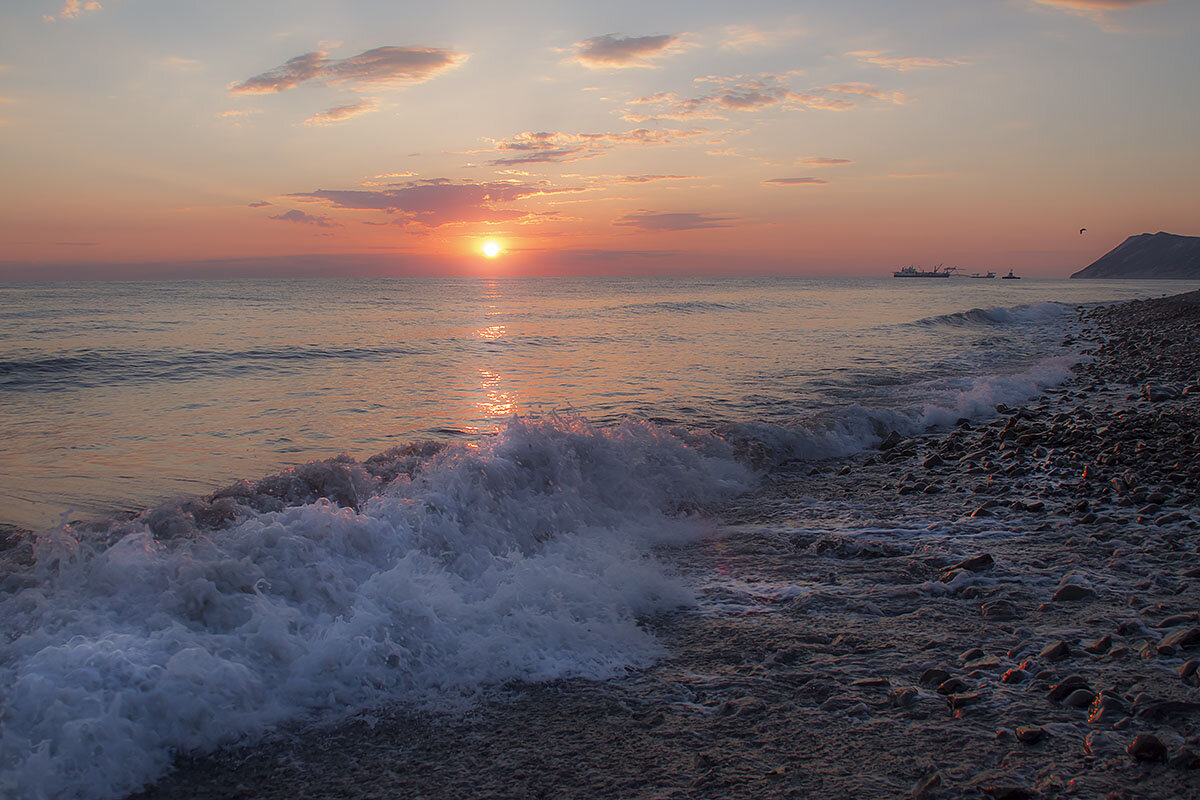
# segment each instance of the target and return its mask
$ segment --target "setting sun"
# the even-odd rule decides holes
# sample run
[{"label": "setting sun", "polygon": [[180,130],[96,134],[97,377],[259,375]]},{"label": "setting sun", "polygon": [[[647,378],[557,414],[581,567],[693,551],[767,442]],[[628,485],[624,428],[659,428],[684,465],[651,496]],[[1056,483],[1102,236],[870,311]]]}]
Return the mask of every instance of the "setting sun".
[{"label": "setting sun", "polygon": [[481,248],[484,255],[489,258],[496,258],[502,251],[502,246],[497,240],[489,240],[484,242]]}]

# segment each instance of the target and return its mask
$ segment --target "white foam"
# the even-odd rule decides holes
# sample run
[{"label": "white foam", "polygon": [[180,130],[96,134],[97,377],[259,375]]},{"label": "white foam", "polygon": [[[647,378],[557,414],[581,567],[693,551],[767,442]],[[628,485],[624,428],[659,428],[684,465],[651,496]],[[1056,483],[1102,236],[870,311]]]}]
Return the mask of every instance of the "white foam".
[{"label": "white foam", "polygon": [[379,702],[443,703],[471,695],[487,684],[513,679],[539,680],[569,676],[604,677],[650,661],[659,649],[637,618],[693,599],[649,554],[649,546],[697,536],[702,524],[667,512],[719,500],[747,486],[747,472],[722,454],[721,443],[682,439],[654,426],[631,423],[600,432],[576,420],[515,422],[491,443],[444,449],[355,510],[320,501],[249,516],[233,527],[156,540],[143,516],[110,546],[68,526],[37,535],[37,585],[0,598],[0,616],[7,641],[0,664],[3,730],[0,734],[0,795],[18,797],[120,797],[164,772],[175,752],[204,751],[298,716],[341,713]]}]

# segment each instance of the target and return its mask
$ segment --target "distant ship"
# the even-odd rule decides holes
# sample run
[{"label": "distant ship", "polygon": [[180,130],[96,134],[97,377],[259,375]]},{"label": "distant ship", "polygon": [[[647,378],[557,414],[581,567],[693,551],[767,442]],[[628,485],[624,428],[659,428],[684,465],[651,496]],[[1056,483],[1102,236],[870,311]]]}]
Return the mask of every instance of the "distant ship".
[{"label": "distant ship", "polygon": [[936,266],[930,271],[921,270],[914,266],[910,265],[893,272],[893,276],[897,278],[949,278],[956,267],[942,268],[941,265]]},{"label": "distant ship", "polygon": [[967,277],[978,279],[992,279],[996,278],[996,273],[992,271],[988,271],[986,274],[974,273]]},{"label": "distant ship", "polygon": [[1021,276],[1016,276],[1011,268],[1010,271],[1007,275],[1001,277],[1003,279],[1014,280],[1014,279],[1019,280]]}]

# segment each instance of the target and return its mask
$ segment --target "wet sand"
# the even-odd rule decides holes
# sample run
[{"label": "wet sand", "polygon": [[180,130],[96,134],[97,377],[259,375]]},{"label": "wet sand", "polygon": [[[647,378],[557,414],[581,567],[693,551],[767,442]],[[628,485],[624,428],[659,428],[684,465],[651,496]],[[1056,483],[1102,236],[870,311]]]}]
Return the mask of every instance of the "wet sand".
[{"label": "wet sand", "polygon": [[998,407],[995,419],[886,445],[847,462],[780,467],[764,489],[721,510],[722,532],[707,541],[662,555],[699,588],[699,607],[648,621],[668,652],[655,666],[616,680],[501,686],[465,713],[438,717],[381,709],[330,725],[289,730],[253,746],[177,763],[177,770],[139,798],[198,797],[697,797],[1200,797],[1200,516],[1195,499],[1200,492],[1200,292],[1090,311],[1077,346],[1092,353],[1072,381],[1019,408]]}]

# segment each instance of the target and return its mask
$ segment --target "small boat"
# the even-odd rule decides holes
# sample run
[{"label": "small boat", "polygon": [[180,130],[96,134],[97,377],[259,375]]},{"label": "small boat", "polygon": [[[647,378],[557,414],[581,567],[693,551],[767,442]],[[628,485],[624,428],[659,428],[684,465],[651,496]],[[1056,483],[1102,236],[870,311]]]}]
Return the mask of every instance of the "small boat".
[{"label": "small boat", "polygon": [[1019,280],[1021,276],[1016,276],[1011,268],[1010,271],[1007,275],[1001,277],[1002,279],[1013,280]]},{"label": "small boat", "polygon": [[940,265],[935,266],[932,270],[928,271],[919,269],[911,265],[893,272],[893,276],[897,278],[949,278],[954,270],[958,268],[952,267],[944,268]]},{"label": "small boat", "polygon": [[996,273],[992,271],[988,271],[986,274],[974,273],[969,276],[970,278],[979,279],[992,279],[996,278]]}]

